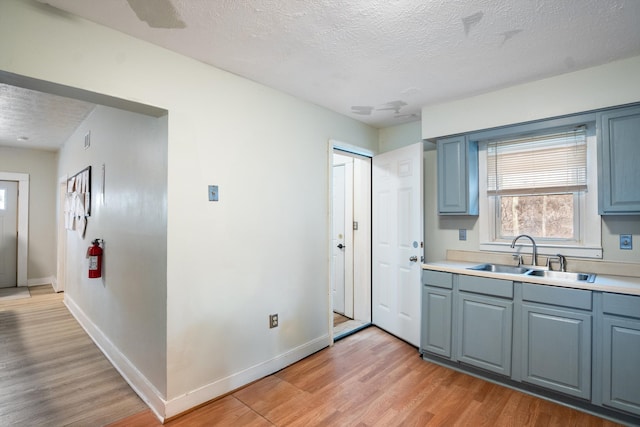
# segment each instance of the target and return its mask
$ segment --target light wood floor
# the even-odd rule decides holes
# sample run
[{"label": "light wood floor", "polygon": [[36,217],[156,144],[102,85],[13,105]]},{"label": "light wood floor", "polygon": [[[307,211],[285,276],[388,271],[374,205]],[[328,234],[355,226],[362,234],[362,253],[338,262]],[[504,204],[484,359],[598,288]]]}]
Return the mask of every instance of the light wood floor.
[{"label": "light wood floor", "polygon": [[132,414],[144,411],[147,407],[122,378],[70,314],[62,302],[63,294],[54,294],[52,286],[30,287],[31,298],[0,302],[0,426],[102,426]]},{"label": "light wood floor", "polygon": [[[335,343],[333,347],[321,351],[275,374],[258,381],[219,400],[212,402],[165,424],[172,427],[187,426],[304,426],[479,426],[617,426],[614,423],[457,372],[422,360],[415,348],[374,327],[370,327]],[[149,410],[114,423],[111,427],[151,427],[161,425]]]}]

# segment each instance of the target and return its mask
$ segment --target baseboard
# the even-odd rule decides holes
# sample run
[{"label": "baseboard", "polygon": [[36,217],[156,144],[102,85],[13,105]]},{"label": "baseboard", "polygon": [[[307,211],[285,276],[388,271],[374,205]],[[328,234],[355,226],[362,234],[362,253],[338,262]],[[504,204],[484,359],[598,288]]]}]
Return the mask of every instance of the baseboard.
[{"label": "baseboard", "polygon": [[54,290],[54,292],[58,293],[64,291],[58,285],[57,277],[52,275],[51,284]]},{"label": "baseboard", "polygon": [[36,286],[43,285],[52,284],[54,280],[53,276],[48,276],[50,277],[40,278],[36,278],[28,279],[27,282],[26,286]]},{"label": "baseboard", "polygon": [[150,408],[161,421],[164,423],[166,402],[160,393],[134,365],[119,350],[87,316],[68,294],[65,293],[64,302],[71,313],[85,331],[124,379],[140,397]]},{"label": "baseboard", "polygon": [[166,402],[165,415],[167,419],[174,417],[192,408],[212,400],[274,373],[330,345],[330,336],[327,334],[322,336],[264,362],[260,363],[242,371],[216,381],[172,399]]}]

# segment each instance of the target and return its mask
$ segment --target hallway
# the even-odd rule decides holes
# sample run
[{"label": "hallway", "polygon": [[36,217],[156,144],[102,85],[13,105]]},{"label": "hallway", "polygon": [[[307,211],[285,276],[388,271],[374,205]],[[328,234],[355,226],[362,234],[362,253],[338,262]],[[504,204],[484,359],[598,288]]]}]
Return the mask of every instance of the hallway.
[{"label": "hallway", "polygon": [[50,285],[29,287],[31,297],[0,302],[0,426],[101,426],[148,408],[122,378],[71,315],[63,303],[63,294],[56,294]]}]

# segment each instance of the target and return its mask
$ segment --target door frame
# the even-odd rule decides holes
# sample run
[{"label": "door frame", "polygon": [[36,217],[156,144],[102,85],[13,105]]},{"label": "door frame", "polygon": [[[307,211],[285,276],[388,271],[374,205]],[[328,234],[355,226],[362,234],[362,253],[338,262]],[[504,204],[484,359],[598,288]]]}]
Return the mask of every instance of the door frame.
[{"label": "door frame", "polygon": [[60,292],[64,291],[66,280],[66,257],[67,235],[65,225],[65,214],[64,212],[65,206],[64,202],[67,190],[67,183],[68,179],[67,174],[58,178],[58,191],[57,223],[56,262],[56,275],[52,282],[55,292]]},{"label": "door frame", "polygon": [[17,286],[28,286],[27,272],[28,254],[28,232],[29,228],[28,224],[29,212],[29,174],[22,173],[6,172],[0,171],[0,180],[9,181],[18,181],[18,228],[17,257]]},{"label": "door frame", "polygon": [[[333,334],[332,270],[332,249],[331,240],[332,234],[333,190],[333,158],[334,150],[338,150],[358,157],[365,157],[371,159],[375,156],[375,152],[337,140],[331,138],[328,142],[327,161],[328,186],[327,199],[328,203],[327,222],[328,229],[327,240],[327,258],[328,262],[327,267],[328,276],[327,287],[327,294],[329,303],[327,316],[329,335],[329,345],[333,345],[334,341]],[[361,230],[360,236],[359,240],[368,242],[366,253],[360,257],[365,256],[368,260],[369,268],[363,270],[364,276],[360,282],[368,283],[366,291],[361,290],[357,282],[354,277],[354,318],[361,312],[365,311],[365,318],[368,314],[368,321],[371,322],[371,249],[371,207],[370,205],[367,219],[370,225]],[[355,235],[352,246],[357,245]],[[370,189],[371,178],[369,178],[369,193]],[[371,202],[371,194],[369,194],[369,202]],[[363,307],[358,310],[357,305]],[[355,253],[354,258],[359,255]],[[354,185],[356,180],[354,176]],[[360,298],[365,301],[359,301]]]}]

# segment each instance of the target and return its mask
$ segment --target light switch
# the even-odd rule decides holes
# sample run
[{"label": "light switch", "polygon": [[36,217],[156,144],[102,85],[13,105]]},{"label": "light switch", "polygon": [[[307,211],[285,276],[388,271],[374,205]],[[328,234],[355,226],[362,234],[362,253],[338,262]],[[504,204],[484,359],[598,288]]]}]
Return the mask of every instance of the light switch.
[{"label": "light switch", "polygon": [[620,249],[629,250],[633,249],[632,248],[632,235],[620,235]]},{"label": "light switch", "polygon": [[208,187],[209,201],[218,201],[219,199],[218,185],[209,185]]}]

